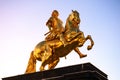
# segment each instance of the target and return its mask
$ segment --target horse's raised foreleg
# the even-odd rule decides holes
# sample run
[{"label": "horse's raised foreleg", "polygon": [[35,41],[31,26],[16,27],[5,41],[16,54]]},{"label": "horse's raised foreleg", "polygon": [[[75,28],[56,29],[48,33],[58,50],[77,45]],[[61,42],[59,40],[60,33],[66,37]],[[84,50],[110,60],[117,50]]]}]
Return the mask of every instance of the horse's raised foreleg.
[{"label": "horse's raised foreleg", "polygon": [[87,42],[88,38],[91,42],[91,45],[88,45],[87,49],[89,50],[92,49],[93,45],[94,45],[94,41],[92,40],[91,35],[89,35],[85,38]]},{"label": "horse's raised foreleg", "polygon": [[78,47],[74,48],[74,52],[75,50],[76,54],[77,52],[81,59],[82,58],[83,58],[87,56],[86,54],[82,54],[78,48],[76,48]]}]

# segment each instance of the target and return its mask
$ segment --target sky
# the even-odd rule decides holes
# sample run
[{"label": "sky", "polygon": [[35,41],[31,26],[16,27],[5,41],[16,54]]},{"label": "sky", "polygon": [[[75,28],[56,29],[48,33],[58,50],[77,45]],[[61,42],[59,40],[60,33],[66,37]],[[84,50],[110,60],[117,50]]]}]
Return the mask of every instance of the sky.
[{"label": "sky", "polygon": [[[71,12],[71,10],[77,10],[80,14],[81,23],[80,26],[80,30],[84,32],[85,36],[90,35],[91,35],[93,40],[95,44],[89,52],[86,47],[90,44],[90,43],[89,39],[83,46],[79,48],[82,53],[87,54],[87,57],[85,58],[80,59],[78,55],[73,51],[70,54],[66,55],[67,59],[64,58],[64,57],[60,59],[60,61],[56,67],[56,68],[73,65],[85,63],[89,62],[95,66],[108,75],[108,79],[111,80],[119,80],[120,78],[120,63],[119,65],[120,57],[120,40],[119,36],[120,32],[120,1],[118,0],[65,0],[15,0],[0,0],[0,78],[1,78],[18,75],[23,74],[25,72],[31,51],[33,50],[37,43],[44,40],[45,36],[43,35],[49,31],[46,25],[45,25],[47,20],[48,20],[51,15],[52,10],[58,10],[60,15],[59,18],[63,21],[63,25],[65,25],[67,17]],[[37,71],[39,71],[39,69],[41,62],[37,61]]]}]

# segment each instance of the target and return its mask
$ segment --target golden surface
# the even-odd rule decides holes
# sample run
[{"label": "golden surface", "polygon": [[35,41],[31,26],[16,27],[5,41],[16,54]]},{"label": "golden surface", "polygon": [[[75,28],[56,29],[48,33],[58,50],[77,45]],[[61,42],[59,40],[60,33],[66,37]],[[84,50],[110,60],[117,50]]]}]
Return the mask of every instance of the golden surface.
[{"label": "golden surface", "polygon": [[72,12],[69,16],[66,21],[65,29],[63,28],[62,23],[62,22],[58,17],[59,14],[57,10],[54,10],[52,13],[52,14],[49,20],[48,20],[46,24],[48,27],[50,31],[46,34],[44,34],[48,36],[46,37],[45,41],[43,41],[37,44],[33,51],[32,51],[29,59],[27,68],[25,73],[31,73],[36,71],[36,60],[42,61],[40,68],[40,72],[41,71],[45,70],[45,66],[48,65],[48,70],[55,68],[56,65],[58,64],[60,56],[61,57],[66,57],[66,55],[68,55],[73,49],[80,57],[81,58],[88,56],[86,54],[82,54],[78,48],[78,47],[82,47],[85,42],[89,39],[91,43],[87,48],[88,50],[92,49],[92,48],[94,44],[94,43],[90,35],[89,35],[86,37],[85,37],[83,32],[79,30],[80,19],[79,14],[77,11],[72,11]]}]

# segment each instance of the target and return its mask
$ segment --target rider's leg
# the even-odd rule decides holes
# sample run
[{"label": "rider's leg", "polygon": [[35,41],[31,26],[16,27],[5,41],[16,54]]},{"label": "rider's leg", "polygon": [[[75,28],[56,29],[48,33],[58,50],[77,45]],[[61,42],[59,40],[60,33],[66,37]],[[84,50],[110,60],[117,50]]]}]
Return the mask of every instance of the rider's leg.
[{"label": "rider's leg", "polygon": [[62,41],[63,45],[66,46],[68,44],[64,37],[63,36],[62,32],[60,35],[60,41]]}]

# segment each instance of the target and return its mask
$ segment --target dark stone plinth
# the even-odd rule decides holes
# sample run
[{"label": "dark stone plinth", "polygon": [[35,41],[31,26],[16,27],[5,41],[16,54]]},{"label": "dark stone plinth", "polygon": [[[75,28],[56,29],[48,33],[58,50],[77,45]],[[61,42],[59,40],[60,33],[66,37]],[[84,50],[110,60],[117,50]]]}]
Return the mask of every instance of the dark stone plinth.
[{"label": "dark stone plinth", "polygon": [[52,69],[54,70],[49,70],[38,72],[27,74],[19,75],[11,77],[3,78],[1,79],[4,80],[108,80],[107,77],[107,75],[103,72],[90,63],[83,63],[85,64],[81,64],[69,66],[60,68]]}]

